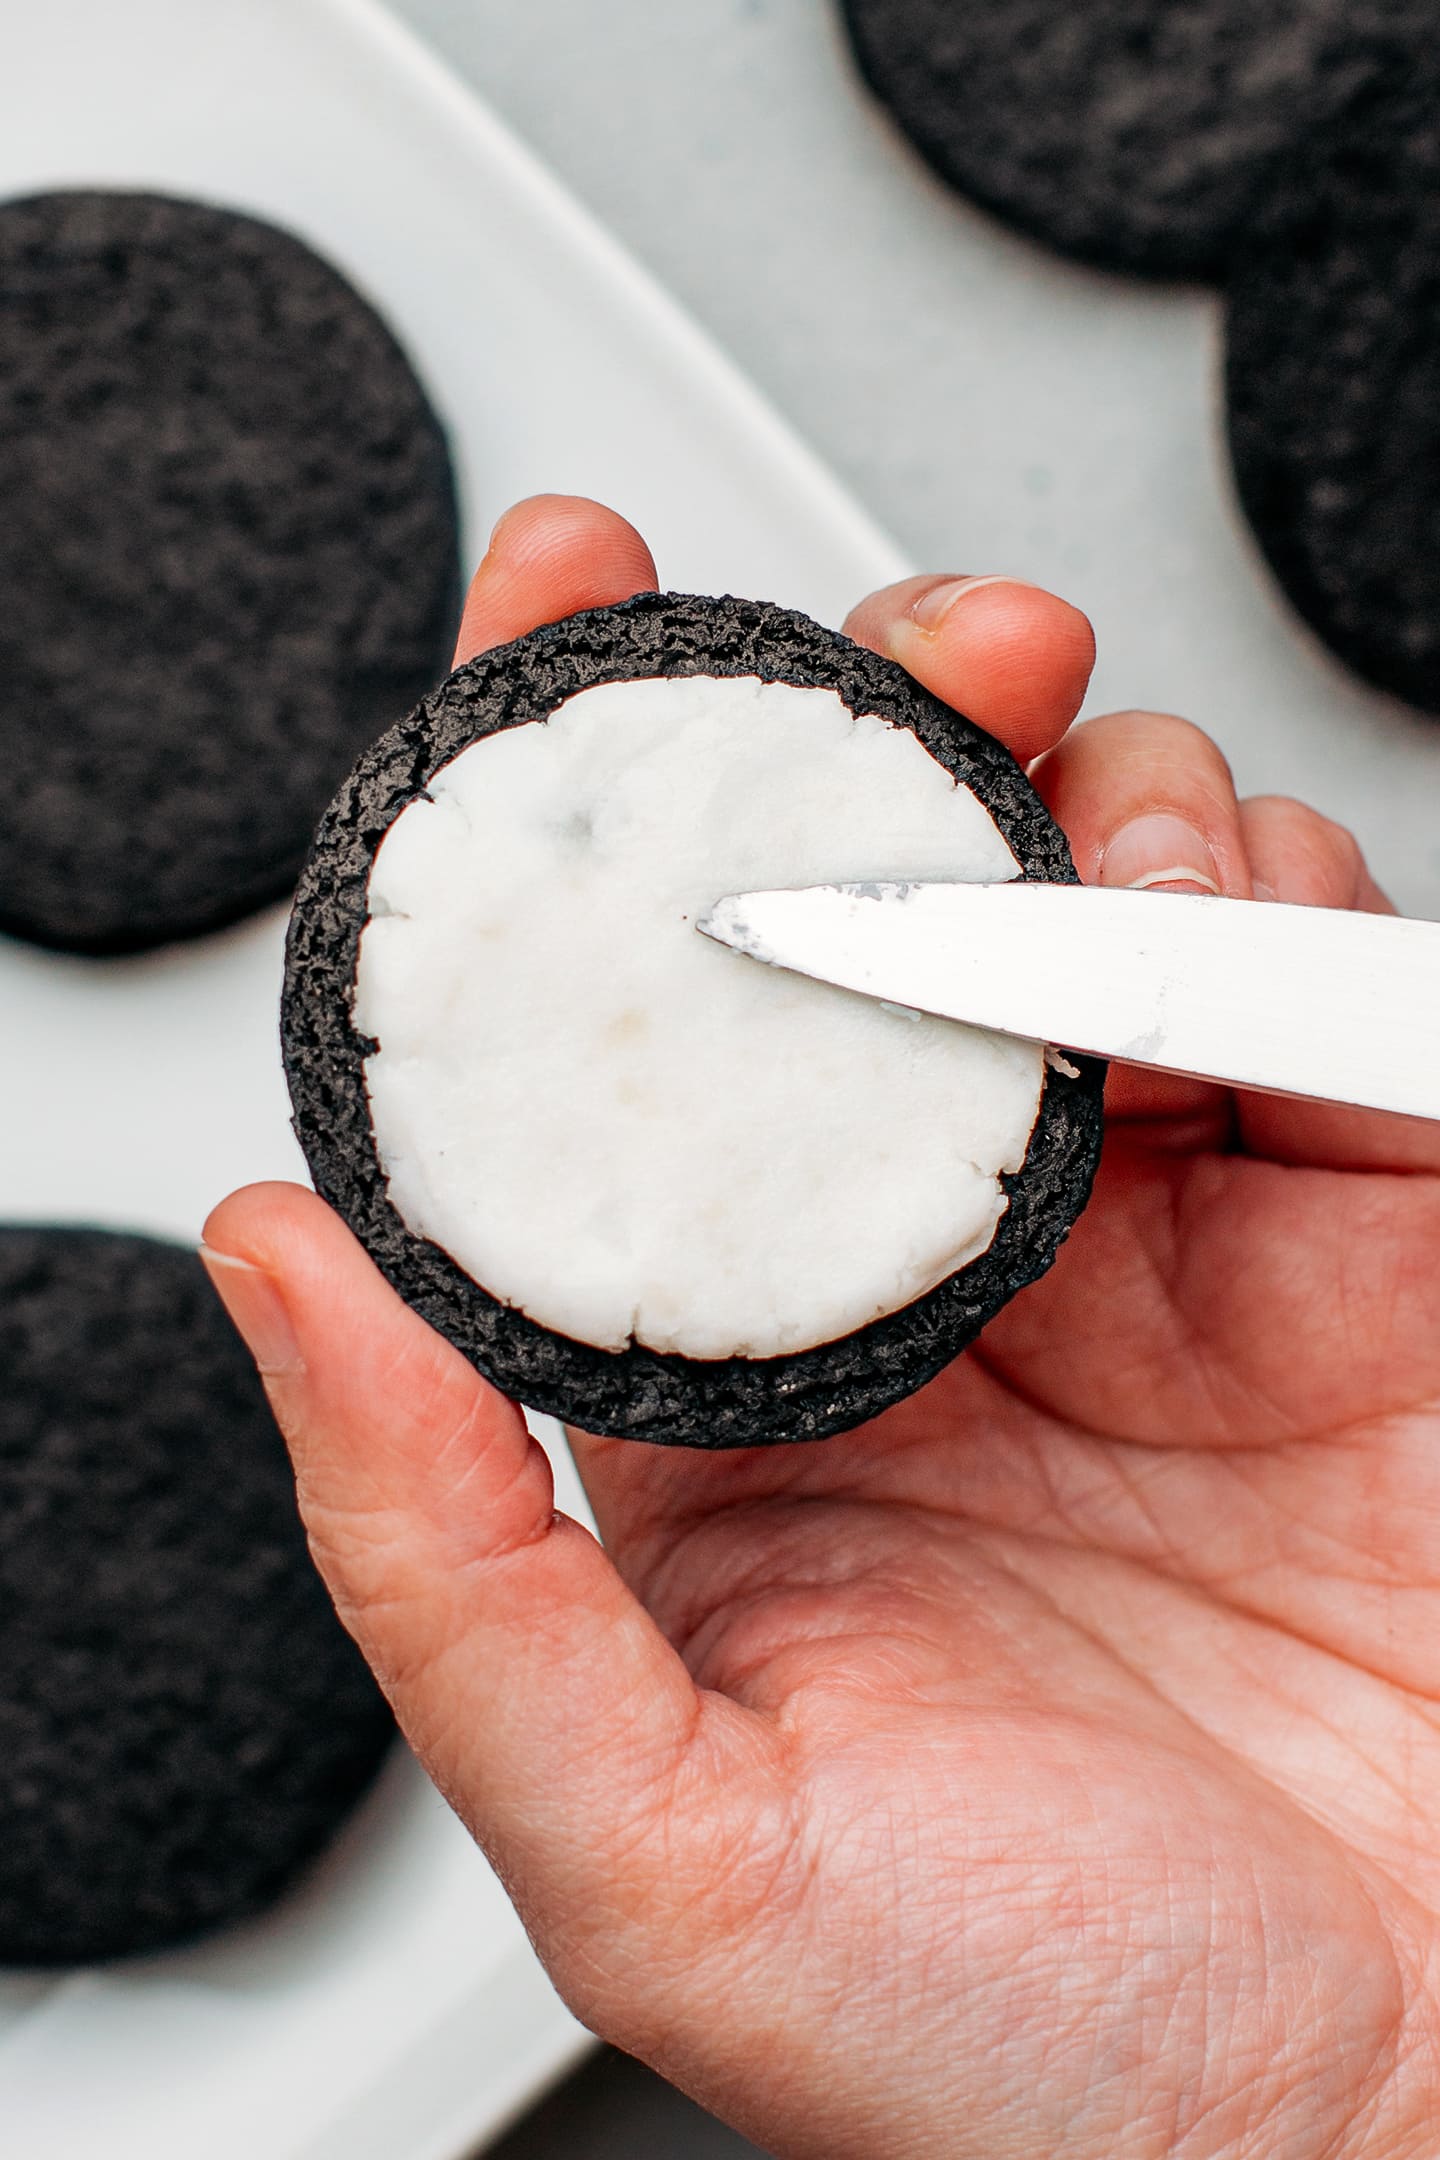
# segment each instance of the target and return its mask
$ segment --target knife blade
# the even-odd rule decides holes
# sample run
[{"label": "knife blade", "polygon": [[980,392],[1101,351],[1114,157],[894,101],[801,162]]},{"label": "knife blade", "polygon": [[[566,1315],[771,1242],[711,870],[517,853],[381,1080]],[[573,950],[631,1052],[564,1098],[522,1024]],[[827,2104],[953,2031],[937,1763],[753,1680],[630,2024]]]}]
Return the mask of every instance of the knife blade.
[{"label": "knife blade", "polygon": [[1013,881],[994,884],[870,882],[734,894],[717,901],[696,928],[751,958],[900,1006],[1072,1050],[1241,1087],[1440,1119],[1440,923],[1198,895]]}]

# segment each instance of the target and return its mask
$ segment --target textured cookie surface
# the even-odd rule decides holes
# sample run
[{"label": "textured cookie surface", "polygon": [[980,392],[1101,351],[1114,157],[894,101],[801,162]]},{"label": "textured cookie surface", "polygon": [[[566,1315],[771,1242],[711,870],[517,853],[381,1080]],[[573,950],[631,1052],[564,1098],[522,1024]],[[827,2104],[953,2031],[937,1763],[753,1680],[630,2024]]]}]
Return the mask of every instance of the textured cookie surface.
[{"label": "textured cookie surface", "polygon": [[8,1226],[0,1237],[0,1963],[55,1965],[161,1948],[263,1907],[322,1844],[374,1774],[394,1728],[384,1701],[334,1611],[306,1550],[286,1455],[250,1362],[192,1253],[147,1239],[88,1231]]},{"label": "textured cookie surface", "polygon": [[7,810],[0,832],[0,928],[61,947],[100,952],[140,948],[229,922],[291,888],[320,812],[358,751],[446,672],[459,604],[456,500],[444,434],[409,363],[378,315],[337,272],[289,234],[233,212],[145,195],[59,192],[0,205],[0,726]]},{"label": "textured cookie surface", "polygon": [[[920,1386],[965,1346],[1007,1298],[1048,1266],[1088,1195],[1100,1141],[1100,1068],[1086,1064],[1077,1080],[1051,1072],[1024,1169],[1005,1181],[1009,1204],[989,1251],[912,1304],[833,1343],[782,1357],[698,1361],[637,1347],[610,1353],[557,1334],[488,1296],[438,1247],[411,1233],[390,1202],[371,1127],[363,1063],[372,1046],[352,1025],[352,1000],[371,864],[383,835],[434,774],[471,741],[543,717],[566,699],[599,683],[668,676],[750,676],[835,690],[849,706],[911,729],[933,756],[974,790],[1029,877],[1074,880],[1065,841],[1007,751],[924,691],[899,669],[800,616],[756,603],[653,594],[549,627],[471,662],[364,756],[327,814],[298,893],[289,942],[282,1034],[297,1131],[319,1189],[349,1222],[399,1292],[509,1394],[592,1430],[669,1443],[715,1447],[818,1438],[861,1422]],[[583,1120],[583,1081],[577,1080],[576,1121]]]},{"label": "textured cookie surface", "polygon": [[1398,67],[1301,148],[1273,179],[1265,209],[1233,267],[1227,361],[1230,437],[1239,494],[1268,558],[1291,601],[1331,647],[1370,681],[1440,712],[1440,132],[1440,74],[1434,61]]},{"label": "textured cookie surface", "polygon": [[979,202],[1058,248],[1101,264],[1165,275],[1208,275],[1217,272],[1248,215],[1268,161],[1303,133],[1314,113],[1342,95],[1359,57],[1335,46],[1344,0],[842,0],[861,70],[906,134],[941,174]]}]

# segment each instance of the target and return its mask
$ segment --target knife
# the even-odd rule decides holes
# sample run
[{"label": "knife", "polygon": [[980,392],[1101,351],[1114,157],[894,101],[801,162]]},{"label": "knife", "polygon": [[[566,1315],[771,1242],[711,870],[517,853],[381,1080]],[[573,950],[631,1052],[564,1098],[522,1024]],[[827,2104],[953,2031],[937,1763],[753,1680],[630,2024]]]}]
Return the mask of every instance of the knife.
[{"label": "knife", "polygon": [[1440,923],[1210,896],[1015,881],[992,884],[869,882],[733,894],[717,901],[696,928],[748,957],[903,1007],[1070,1050],[1241,1087],[1440,1119]]}]

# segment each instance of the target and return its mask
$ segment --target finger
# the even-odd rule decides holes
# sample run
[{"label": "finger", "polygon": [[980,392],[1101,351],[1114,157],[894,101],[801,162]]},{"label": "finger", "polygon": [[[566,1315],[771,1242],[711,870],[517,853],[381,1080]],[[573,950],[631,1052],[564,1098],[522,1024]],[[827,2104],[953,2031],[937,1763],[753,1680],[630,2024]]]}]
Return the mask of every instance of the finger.
[{"label": "finger", "polygon": [[[1355,1170],[1440,1170],[1440,1126],[1426,1121],[1251,1094],[1238,1097],[1239,1135],[1246,1150],[1272,1161]],[[1302,804],[1282,797],[1260,797],[1241,804],[1242,827],[1259,896],[1295,904],[1394,914],[1395,909],[1371,876],[1358,845],[1348,830]]]},{"label": "finger", "polygon": [[[1086,883],[1141,888],[1161,887],[1250,898],[1250,871],[1232,776],[1223,754],[1203,731],[1174,716],[1133,711],[1105,715],[1075,728],[1031,769],[1031,779],[1067,835],[1079,874]],[[1147,1127],[1155,1145],[1222,1145],[1229,1137],[1233,1109],[1225,1090],[1145,1072],[1142,1068],[1114,1066],[1107,1091],[1108,1116]]]},{"label": "finger", "polygon": [[853,639],[897,661],[930,690],[1004,742],[1024,764],[1057,741],[1079,709],[1095,663],[1094,634],[1086,617],[1068,603],[1038,588],[1005,577],[930,577],[911,578],[867,597],[849,615],[844,628]]},{"label": "finger", "polygon": [[1372,878],[1358,843],[1348,829],[1301,802],[1281,795],[1247,798],[1240,806],[1241,823],[1257,897],[1311,906],[1324,906],[1394,915],[1397,909]]},{"label": "finger", "polygon": [[697,1692],[685,1669],[586,1530],[554,1512],[550,1466],[515,1408],[398,1298],[332,1211],[299,1187],[268,1184],[233,1194],[207,1222],[205,1255],[217,1288],[255,1356],[296,1466],[299,1497],[315,1557],[345,1621],[381,1679],[411,1740],[439,1785],[540,1919],[553,1896],[609,1896],[619,1850],[633,1871],[645,1867],[636,1825],[683,1777],[702,1790],[707,1748],[722,1753],[724,1719],[745,1713]]},{"label": "finger", "polygon": [[467,596],[455,656],[457,666],[476,654],[583,609],[613,604],[657,587],[656,569],[650,551],[637,531],[616,512],[586,498],[544,494],[520,502],[501,516]]},{"label": "finger", "polygon": [[1249,898],[1251,882],[1233,779],[1223,753],[1202,730],[1175,716],[1132,711],[1109,714],[1077,727],[1033,766],[1030,778],[1066,832],[1080,875],[1086,882],[1127,887],[1167,885]]}]

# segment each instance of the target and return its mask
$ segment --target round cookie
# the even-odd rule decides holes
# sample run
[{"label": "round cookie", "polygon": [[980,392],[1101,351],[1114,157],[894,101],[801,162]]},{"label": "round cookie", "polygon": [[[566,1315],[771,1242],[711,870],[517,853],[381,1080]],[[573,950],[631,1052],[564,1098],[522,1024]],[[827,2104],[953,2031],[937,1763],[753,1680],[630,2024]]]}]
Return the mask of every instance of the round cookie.
[{"label": "round cookie", "polygon": [[146,1238],[89,1230],[9,1226],[0,1234],[0,1963],[55,1966],[159,1949],[264,1907],[322,1845],[373,1777],[393,1733],[391,1716],[309,1560],[286,1454],[253,1368],[192,1252]]},{"label": "round cookie", "polygon": [[863,76],[913,143],[944,178],[1011,223],[1068,253],[1103,266],[1170,277],[1216,275],[1251,212],[1266,167],[1335,99],[1343,97],[1363,60],[1336,37],[1345,17],[1345,0],[842,0],[843,11]]},{"label": "round cookie", "polygon": [[[577,616],[475,659],[364,755],[324,819],[296,899],[288,950],[281,1034],[298,1135],[320,1192],[339,1210],[401,1295],[507,1393],[595,1432],[711,1448],[819,1438],[860,1423],[921,1386],[970,1341],[1008,1298],[1048,1267],[1089,1194],[1100,1142],[1102,1069],[1090,1062],[1039,1074],[1024,1165],[1002,1181],[1006,1204],[987,1250],[902,1307],[836,1338],[778,1356],[686,1355],[642,1345],[605,1349],[543,1324],[490,1292],[436,1243],[413,1230],[394,1202],[377,1138],[366,1064],[382,1046],[357,1025],[355,1002],[376,852],[410,807],[432,799],[437,776],[470,746],[545,718],[598,685],[744,677],[836,694],[852,714],[874,715],[882,734],[908,730],[936,764],[971,790],[1028,877],[1073,881],[1066,843],[1010,754],[888,662],[798,615],[756,603],[659,594]],[[575,1068],[573,1114],[557,1121],[557,1143],[587,1134],[587,1105],[597,1074]],[[557,832],[572,823],[557,802]]]},{"label": "round cookie", "polygon": [[1288,598],[1330,647],[1370,682],[1440,713],[1440,140],[1434,124],[1440,76],[1433,58],[1424,65],[1399,64],[1273,175],[1265,208],[1236,257],[1229,287],[1227,383],[1229,437],[1239,498]]},{"label": "round cookie", "polygon": [[0,930],[90,954],[134,950],[212,930],[290,890],[320,811],[359,750],[446,672],[461,596],[455,489],[444,432],[407,358],[376,312],[339,273],[289,233],[233,211],[145,194],[67,191],[0,204],[0,725],[8,812],[0,828]]}]

